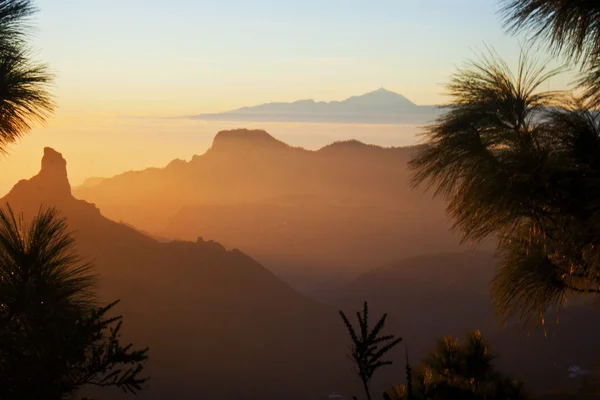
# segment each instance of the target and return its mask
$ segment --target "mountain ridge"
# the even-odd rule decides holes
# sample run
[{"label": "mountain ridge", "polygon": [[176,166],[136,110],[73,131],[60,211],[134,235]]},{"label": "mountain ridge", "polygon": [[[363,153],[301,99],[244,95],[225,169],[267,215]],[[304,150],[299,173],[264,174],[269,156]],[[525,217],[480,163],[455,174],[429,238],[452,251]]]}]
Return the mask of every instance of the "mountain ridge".
[{"label": "mountain ridge", "polygon": [[202,157],[211,153],[243,150],[250,151],[277,150],[303,152],[317,154],[352,148],[368,148],[373,150],[390,151],[394,150],[401,151],[412,151],[424,145],[398,146],[387,147],[374,144],[369,144],[356,139],[350,139],[334,141],[315,150],[290,145],[276,138],[263,129],[256,129],[238,128],[218,131],[210,147],[203,153],[195,154],[188,160],[178,158],[171,161],[163,167],[149,167],[142,169],[125,171],[109,177],[92,177],[85,179],[83,183],[73,188],[74,191],[90,189],[99,185],[106,181],[125,175],[138,174],[143,172],[154,171],[164,168],[178,168],[193,163]]},{"label": "mountain ridge", "polygon": [[196,155],[189,161],[174,161],[165,168],[156,168],[122,174],[105,180],[96,186],[75,190],[76,195],[99,205],[104,215],[116,221],[123,220],[142,230],[164,238],[195,240],[200,236],[212,238],[228,248],[239,248],[250,254],[297,290],[321,300],[312,288],[325,295],[327,290],[321,283],[337,279],[345,279],[372,266],[429,251],[429,242],[433,241],[439,249],[448,251],[461,247],[459,235],[451,231],[442,199],[432,199],[430,194],[410,188],[408,163],[419,147],[379,147],[352,140],[334,143],[318,150],[308,150],[284,144],[262,130],[220,131],[213,147],[201,155]]},{"label": "mountain ridge", "polygon": [[417,105],[402,95],[385,89],[381,88],[361,95],[350,97],[340,101],[316,101],[312,99],[307,99],[290,102],[272,102],[230,110],[225,112],[190,115],[182,117],[203,120],[222,120],[241,121],[306,122],[384,124],[421,124],[430,122],[436,118],[439,113],[439,105]]},{"label": "mountain ridge", "polygon": [[[200,240],[194,241],[173,240],[162,242],[125,224],[106,219],[94,204],[75,198],[71,193],[66,170],[66,161],[59,152],[46,148],[39,173],[29,179],[22,179],[0,202],[8,205],[27,220],[37,213],[41,206],[54,207],[63,215],[76,240],[77,252],[85,261],[93,261],[99,280],[99,298],[104,302],[122,299],[117,312],[124,316],[124,339],[142,347],[150,346],[150,357],[146,373],[151,376],[150,387],[139,394],[140,399],[180,398],[191,399],[199,395],[222,400],[247,396],[255,398],[288,398],[296,400],[321,398],[332,390],[343,390],[353,385],[350,375],[344,372],[344,346],[337,343],[345,334],[333,310],[301,295],[250,256],[236,249],[228,250],[217,242]],[[299,379],[303,386],[289,391]],[[319,365],[312,369],[305,369],[305,365]],[[118,392],[109,398],[121,399]],[[222,354],[235,354],[227,358]]]},{"label": "mountain ridge", "polygon": [[[287,398],[293,400],[318,399],[333,391],[346,394],[356,393],[355,380],[345,357],[347,339],[343,325],[333,311],[307,299],[282,282],[253,258],[238,250],[226,250],[219,243],[203,240],[162,243],[128,226],[104,218],[96,205],[71,196],[64,157],[52,149],[45,150],[40,172],[29,180],[21,180],[0,203],[10,202],[15,210],[26,209],[29,216],[38,210],[40,203],[54,203],[67,217],[70,229],[75,229],[79,249],[85,255],[92,255],[102,278],[102,297],[108,300],[122,299],[119,310],[124,316],[124,334],[127,340],[151,348],[148,372],[152,378],[149,388],[140,394],[140,399],[176,398],[195,399],[199,393],[214,399],[245,398]],[[493,348],[500,352],[500,363],[535,388],[549,379],[560,380],[562,371],[553,372],[552,363],[588,362],[590,344],[596,339],[592,332],[558,334],[557,338],[520,338],[492,330],[486,287],[495,265],[490,252],[469,252],[463,254],[442,252],[424,257],[415,257],[384,265],[358,277],[340,290],[338,308],[348,312],[355,311],[366,298],[374,313],[389,312],[388,329],[404,338],[416,360],[430,350],[436,337],[446,334],[462,335],[467,328],[481,328],[491,337]],[[376,377],[373,384],[380,391],[397,381],[397,371],[391,368]],[[596,314],[575,309],[571,321],[586,321]],[[558,350],[568,345],[569,353],[557,360]],[[235,357],[223,357],[223,347]],[[390,359],[399,360],[402,354],[395,352]]]}]

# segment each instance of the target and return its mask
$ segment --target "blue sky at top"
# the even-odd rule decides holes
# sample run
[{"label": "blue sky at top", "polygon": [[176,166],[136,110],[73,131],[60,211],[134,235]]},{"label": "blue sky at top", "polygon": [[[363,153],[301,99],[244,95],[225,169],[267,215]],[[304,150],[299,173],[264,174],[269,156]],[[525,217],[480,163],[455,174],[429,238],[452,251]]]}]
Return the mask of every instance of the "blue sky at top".
[{"label": "blue sky at top", "polygon": [[[516,61],[523,37],[515,37],[505,34],[498,12],[499,6],[497,0],[373,0],[369,1],[307,0],[303,1],[275,0],[164,1],[148,0],[37,0],[41,11],[36,15],[37,33],[34,41],[40,58],[48,62],[57,75],[57,92],[61,106],[67,112],[99,115],[173,115],[218,111],[270,101],[291,101],[299,99],[335,100],[383,87],[403,94],[416,103],[429,104],[443,101],[444,83],[455,68],[473,56],[472,51],[491,45],[513,65]],[[568,78],[553,81],[557,88],[564,86]]]}]

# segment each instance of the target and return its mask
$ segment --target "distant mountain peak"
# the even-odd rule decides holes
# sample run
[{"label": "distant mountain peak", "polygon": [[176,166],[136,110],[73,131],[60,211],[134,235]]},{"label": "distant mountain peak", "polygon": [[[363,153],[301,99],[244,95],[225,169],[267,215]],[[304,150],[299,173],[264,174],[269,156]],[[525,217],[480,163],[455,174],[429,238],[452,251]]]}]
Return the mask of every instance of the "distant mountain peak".
[{"label": "distant mountain peak", "polygon": [[253,121],[288,122],[326,122],[376,124],[385,123],[417,124],[421,125],[434,120],[439,114],[438,107],[429,105],[417,105],[402,95],[382,87],[375,90],[338,101],[315,101],[311,99],[307,99],[290,102],[272,102],[251,106],[214,114],[201,114],[188,117],[204,120],[239,121],[249,122]]},{"label": "distant mountain peak", "polygon": [[225,130],[218,132],[213,141],[210,151],[225,151],[238,149],[242,148],[247,149],[253,148],[268,149],[273,149],[288,148],[289,146],[270,135],[269,133],[263,130],[237,129],[232,130]]},{"label": "distant mountain peak", "polygon": [[382,87],[378,89],[361,95],[351,97],[343,101],[343,103],[353,104],[367,106],[390,106],[398,109],[410,109],[420,107],[399,93],[393,92]]}]

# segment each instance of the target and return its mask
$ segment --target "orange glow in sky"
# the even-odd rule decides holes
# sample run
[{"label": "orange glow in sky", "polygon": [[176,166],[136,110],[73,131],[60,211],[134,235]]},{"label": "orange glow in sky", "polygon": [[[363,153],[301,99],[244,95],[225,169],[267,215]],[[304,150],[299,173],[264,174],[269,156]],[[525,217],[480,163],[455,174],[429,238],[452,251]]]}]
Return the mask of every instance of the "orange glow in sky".
[{"label": "orange glow in sky", "polygon": [[[56,75],[54,88],[58,109],[45,127],[38,127],[18,144],[10,146],[8,156],[0,160],[4,172],[0,178],[0,190],[5,192],[19,179],[29,177],[37,171],[44,145],[54,147],[66,156],[73,184],[78,184],[87,176],[113,175],[126,170],[165,165],[174,158],[188,158],[206,150],[218,130],[239,127],[262,128],[290,144],[316,148],[333,140],[359,139],[381,145],[414,144],[417,127],[213,123],[155,118],[218,112],[270,102],[312,99],[319,101],[341,100],[383,87],[403,95],[416,104],[438,104],[445,101],[444,84],[455,68],[473,57],[473,51],[489,43],[512,65],[516,62],[522,38],[507,36],[497,15],[497,2],[493,0],[356,1],[351,4],[335,0],[294,2],[267,0],[248,2],[244,0],[210,1],[123,1],[37,0],[40,12],[35,17],[36,32],[32,39],[36,58],[47,63]],[[552,82],[553,89],[565,88],[570,79],[567,75]]]}]

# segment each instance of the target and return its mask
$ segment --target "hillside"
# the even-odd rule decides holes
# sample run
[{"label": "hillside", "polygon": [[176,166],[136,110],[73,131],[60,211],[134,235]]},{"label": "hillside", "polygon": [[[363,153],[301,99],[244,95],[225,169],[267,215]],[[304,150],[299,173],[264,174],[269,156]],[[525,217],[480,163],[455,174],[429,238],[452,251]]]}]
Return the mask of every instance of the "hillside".
[{"label": "hillside", "polygon": [[302,399],[321,398],[332,391],[343,392],[355,382],[349,376],[345,357],[344,332],[334,311],[308,300],[294,291],[255,261],[239,251],[227,251],[218,243],[209,241],[161,243],[127,226],[105,219],[94,205],[72,197],[66,173],[66,162],[59,153],[46,147],[39,174],[28,180],[21,180],[0,203],[8,203],[29,218],[42,204],[56,206],[67,218],[69,227],[76,232],[78,250],[82,255],[94,261],[101,279],[101,297],[107,300],[123,299],[117,310],[125,315],[125,334],[140,346],[150,345],[150,360],[147,371],[152,377],[148,390],[142,392],[141,399],[188,398],[230,399],[235,398],[273,398]]},{"label": "hillside", "polygon": [[206,237],[219,241],[229,248],[239,248],[256,258],[264,265],[298,287],[309,289],[315,280],[350,279],[370,268],[404,258],[429,253],[434,243],[436,251],[457,251],[461,237],[450,232],[443,201],[431,198],[431,193],[410,189],[407,165],[416,148],[386,148],[364,144],[356,141],[337,142],[316,151],[292,147],[274,138],[265,131],[236,130],[218,132],[211,148],[204,154],[195,156],[189,161],[175,160],[166,167],[125,173],[105,180],[92,187],[77,188],[75,195],[98,205],[104,215],[116,221],[122,220],[148,232],[166,237],[194,240],[198,237]]},{"label": "hillside", "polygon": [[[20,181],[0,203],[8,202],[29,217],[42,204],[57,206],[68,219],[69,226],[75,230],[79,252],[94,259],[101,278],[101,296],[107,300],[122,298],[118,311],[124,313],[126,338],[151,348],[148,372],[152,377],[149,388],[141,394],[141,399],[177,398],[182,399],[198,398],[199,393],[212,399],[249,398],[319,399],[330,393],[359,393],[358,382],[352,375],[347,358],[347,336],[334,309],[313,303],[297,293],[252,259],[239,251],[228,251],[220,244],[211,240],[160,242],[128,226],[105,219],[95,206],[71,196],[64,158],[51,149],[46,149],[40,173],[31,179]],[[404,338],[414,363],[431,349],[436,338],[448,334],[461,336],[468,330],[478,328],[488,334],[502,369],[525,381],[535,391],[547,390],[549,385],[563,387],[570,383],[566,369],[569,365],[591,366],[596,358],[596,331],[597,310],[573,306],[565,312],[559,325],[550,327],[547,339],[539,331],[528,337],[525,332],[500,330],[494,319],[489,299],[489,283],[496,262],[490,252],[470,251],[461,253],[442,253],[408,259],[369,271],[343,287],[330,300],[335,307],[353,313],[367,299],[373,314],[389,312],[388,330]],[[403,369],[401,350],[390,355],[398,362],[380,374],[372,384],[379,390],[399,381]]]}]

